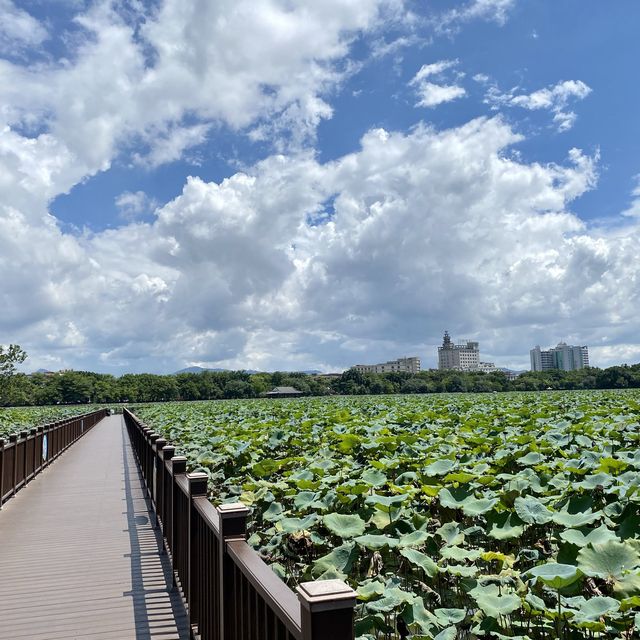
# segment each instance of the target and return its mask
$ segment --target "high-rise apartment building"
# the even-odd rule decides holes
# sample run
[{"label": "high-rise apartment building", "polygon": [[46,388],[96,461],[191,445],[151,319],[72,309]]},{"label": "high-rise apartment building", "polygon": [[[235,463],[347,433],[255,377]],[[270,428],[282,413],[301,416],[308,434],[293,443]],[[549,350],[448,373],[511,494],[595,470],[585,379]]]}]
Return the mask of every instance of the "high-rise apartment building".
[{"label": "high-rise apartment building", "polygon": [[438,368],[442,370],[476,371],[489,369],[492,363],[480,363],[479,343],[474,341],[467,341],[463,344],[454,344],[449,335],[448,331],[445,331],[442,346],[438,347]]},{"label": "high-rise apartment building", "polygon": [[588,346],[574,346],[561,342],[554,348],[547,350],[541,350],[538,345],[530,351],[531,371],[542,371],[554,369],[570,371],[589,367]]},{"label": "high-rise apartment building", "polygon": [[358,371],[364,373],[384,373],[397,372],[418,373],[421,369],[421,362],[419,357],[404,357],[396,360],[378,364],[368,365],[355,365],[353,368]]}]

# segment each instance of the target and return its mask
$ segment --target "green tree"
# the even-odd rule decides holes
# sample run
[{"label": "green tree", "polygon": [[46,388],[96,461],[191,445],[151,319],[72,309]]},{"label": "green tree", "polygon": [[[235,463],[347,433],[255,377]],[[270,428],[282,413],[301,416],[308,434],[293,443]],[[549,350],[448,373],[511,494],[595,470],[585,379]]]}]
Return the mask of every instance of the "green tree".
[{"label": "green tree", "polygon": [[27,356],[26,352],[18,344],[11,344],[7,347],[0,345],[0,404],[5,404],[7,403],[13,377],[16,370],[16,365],[20,364],[26,360]]}]

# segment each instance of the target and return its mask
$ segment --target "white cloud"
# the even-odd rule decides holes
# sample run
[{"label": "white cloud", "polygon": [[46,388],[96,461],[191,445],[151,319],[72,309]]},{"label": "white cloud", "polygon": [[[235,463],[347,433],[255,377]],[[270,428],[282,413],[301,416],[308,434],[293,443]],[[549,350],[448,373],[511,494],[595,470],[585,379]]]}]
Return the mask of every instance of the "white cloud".
[{"label": "white cloud", "polygon": [[[599,364],[608,364],[619,344],[633,354],[640,303],[638,291],[640,245],[636,218],[628,216],[626,228],[591,230],[571,210],[572,202],[596,184],[598,160],[574,149],[562,164],[526,163],[510,152],[522,138],[497,116],[442,131],[420,125],[408,133],[372,129],[362,139],[361,149],[331,162],[320,163],[313,150],[302,152],[295,141],[312,138],[316,125],[332,113],[327,94],[348,72],[347,53],[355,36],[379,25],[381,12],[398,3],[338,0],[292,4],[283,0],[246,0],[188,3],[166,0],[157,13],[149,13],[137,33],[107,2],[97,2],[78,19],[87,36],[67,60],[31,68],[0,60],[0,326],[5,342],[20,342],[30,352],[32,365],[174,371],[187,361],[255,368],[338,368],[361,361],[417,353],[428,363],[442,330],[480,339],[484,351],[505,362],[526,361],[529,347],[574,334],[581,343],[598,344]],[[121,193],[117,204],[132,219],[120,228],[79,235],[64,233],[46,209],[51,199],[110,166],[123,149],[139,151],[132,159],[152,167],[192,153],[218,127],[261,137],[283,136],[291,145],[217,184],[192,176],[178,197],[158,209],[151,223],[134,219],[157,206],[143,191]],[[423,66],[412,85],[427,106],[451,98],[450,90],[463,91],[453,60]],[[519,97],[519,106],[567,113],[567,101],[578,98],[578,84]],[[474,2],[459,10],[456,21],[477,17],[501,20],[513,3]]]},{"label": "white cloud", "polygon": [[580,80],[561,81],[555,85],[544,88],[529,94],[517,94],[517,88],[505,93],[501,92],[495,85],[490,88],[484,101],[496,108],[504,106],[518,107],[529,110],[550,110],[554,115],[553,119],[559,132],[567,131],[573,126],[577,118],[577,114],[568,109],[569,103],[575,100],[584,100],[592,91],[590,87]]},{"label": "white cloud", "polygon": [[47,32],[43,25],[26,11],[16,6],[12,0],[0,0],[0,53],[12,55],[22,52],[25,47],[32,47],[40,45],[48,36]]},{"label": "white cloud", "polygon": [[636,185],[633,189],[631,193],[633,198],[630,207],[624,211],[623,211],[622,215],[629,218],[635,218],[640,219],[640,175],[635,177]]},{"label": "white cloud", "polygon": [[[444,78],[445,72],[457,66],[458,60],[443,60],[434,63],[423,65],[409,83],[410,86],[414,87],[419,99],[416,106],[425,107],[434,107],[439,105],[465,96],[466,92],[464,88],[455,84],[442,84],[430,81],[432,77],[441,82],[447,82]],[[459,78],[463,74],[457,74]]]},{"label": "white cloud", "polygon": [[83,176],[106,170],[121,148],[139,139],[151,147],[145,156],[135,155],[134,160],[153,166],[178,159],[186,151],[203,142],[211,126],[225,126],[237,131],[258,128],[274,133],[286,132],[294,142],[313,136],[319,122],[331,116],[332,110],[321,96],[337,85],[349,70],[346,58],[355,35],[374,29],[389,11],[401,12],[399,0],[329,0],[292,6],[287,0],[223,0],[217,3],[164,0],[157,10],[149,8],[144,16],[136,16],[138,30],[130,15],[120,15],[117,4],[100,0],[75,19],[86,35],[65,60],[29,67],[0,60],[0,120],[20,131],[36,124],[83,167]]},{"label": "white cloud", "polygon": [[159,203],[154,199],[149,197],[145,192],[141,191],[133,192],[125,191],[118,196],[115,200],[116,207],[119,209],[120,217],[125,220],[131,221],[143,215],[153,212]]},{"label": "white cloud", "polygon": [[500,25],[504,25],[506,22],[510,13],[516,4],[516,0],[471,0],[460,7],[451,10],[439,15],[435,21],[436,27],[442,31],[455,31],[459,28],[461,24],[478,19],[493,21]]},{"label": "white cloud", "polygon": [[[179,197],[159,209],[153,224],[134,224],[81,238],[61,234],[53,223],[40,228],[18,213],[3,216],[1,270],[8,275],[2,287],[2,330],[7,339],[21,342],[38,362],[48,355],[78,366],[174,370],[184,361],[255,368],[339,368],[360,361],[415,353],[432,363],[431,347],[446,327],[456,335],[481,339],[482,349],[503,363],[526,362],[529,347],[572,335],[581,343],[598,346],[596,364],[609,364],[606,348],[619,344],[636,345],[635,329],[640,300],[634,283],[640,277],[638,228],[590,231],[570,210],[571,202],[596,184],[596,161],[573,149],[565,165],[524,163],[505,153],[521,139],[500,118],[475,120],[459,128],[439,131],[423,126],[407,134],[374,129],[363,137],[361,150],[323,165],[310,153],[293,156],[275,155],[219,183],[190,178]],[[307,221],[325,209],[330,199],[333,214],[312,227]],[[42,336],[60,336],[59,350]]]}]

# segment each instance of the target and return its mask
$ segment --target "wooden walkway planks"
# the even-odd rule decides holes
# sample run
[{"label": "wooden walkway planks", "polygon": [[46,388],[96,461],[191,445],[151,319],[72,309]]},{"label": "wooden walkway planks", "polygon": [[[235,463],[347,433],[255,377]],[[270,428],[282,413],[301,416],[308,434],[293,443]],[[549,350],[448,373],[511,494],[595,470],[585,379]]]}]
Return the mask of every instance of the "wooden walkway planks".
[{"label": "wooden walkway planks", "polygon": [[159,538],[152,526],[139,475],[121,416],[113,416],[103,420],[64,453],[59,459],[4,505],[0,513],[0,640],[189,640],[188,623],[181,600],[172,586],[171,571],[166,556],[160,554]]}]

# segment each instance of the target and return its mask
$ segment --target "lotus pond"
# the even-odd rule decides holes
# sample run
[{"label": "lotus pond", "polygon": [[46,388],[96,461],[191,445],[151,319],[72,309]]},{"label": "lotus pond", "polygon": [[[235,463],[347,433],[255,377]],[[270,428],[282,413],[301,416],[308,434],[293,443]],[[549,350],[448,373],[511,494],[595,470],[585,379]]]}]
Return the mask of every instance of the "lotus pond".
[{"label": "lotus pond", "polygon": [[76,405],[72,406],[20,407],[0,408],[0,437],[6,437],[11,434],[16,433],[22,430],[28,430],[34,427],[57,421],[69,417],[82,414],[96,409],[96,406],[84,405]]},{"label": "lotus pond", "polygon": [[523,640],[607,638],[640,639],[640,394],[636,392],[547,392],[532,394],[408,396],[188,403],[133,407],[137,415],[179,447],[192,469],[207,472],[212,502],[241,501],[253,509],[249,542],[288,584],[316,578],[344,578],[358,591],[357,634],[359,640],[515,638]]}]

